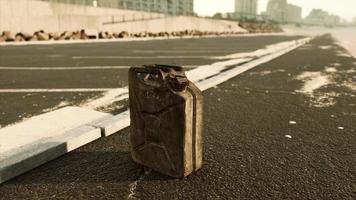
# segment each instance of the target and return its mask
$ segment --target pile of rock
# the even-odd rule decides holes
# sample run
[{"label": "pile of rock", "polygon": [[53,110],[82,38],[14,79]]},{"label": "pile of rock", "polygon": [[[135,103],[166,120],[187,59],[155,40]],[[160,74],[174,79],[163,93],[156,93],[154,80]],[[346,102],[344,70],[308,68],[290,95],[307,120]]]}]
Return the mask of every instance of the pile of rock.
[{"label": "pile of rock", "polygon": [[33,41],[38,41],[59,40],[78,40],[95,39],[98,37],[94,36],[90,36],[85,33],[85,30],[77,31],[74,32],[66,31],[62,33],[52,33],[54,32],[47,33],[42,30],[40,30],[32,34],[19,32],[20,33],[14,34],[9,31],[3,31],[1,36],[0,34],[0,42],[12,42]]},{"label": "pile of rock", "polygon": [[239,25],[242,28],[246,30],[250,33],[270,33],[283,32],[282,28],[277,24],[267,23],[246,22],[245,22],[240,22]]},{"label": "pile of rock", "polygon": [[98,38],[100,39],[104,39],[125,38],[149,38],[164,37],[168,38],[169,37],[176,37],[197,36],[201,36],[199,37],[205,36],[209,36],[216,35],[214,36],[226,35],[241,34],[241,32],[210,32],[206,31],[190,30],[185,30],[185,31],[165,32],[160,32],[154,33],[150,32],[130,33],[129,33],[125,31],[119,33],[101,32],[98,34]]},{"label": "pile of rock", "polygon": [[[189,30],[170,32],[160,32],[154,33],[150,32],[130,33],[124,31],[116,33],[108,32],[100,32],[97,34],[87,34],[85,30],[77,31],[71,32],[73,31],[66,31],[62,33],[54,33],[52,32],[46,33],[43,29],[32,34],[25,33],[21,33],[13,34],[9,31],[4,31],[0,37],[0,42],[11,42],[34,41],[62,40],[77,40],[100,39],[111,39],[134,38],[150,38],[163,37],[167,38],[172,37],[187,37],[191,36],[195,37],[212,36],[230,35],[241,34],[241,32],[218,32],[193,30]],[[263,28],[264,30],[268,28]]]},{"label": "pile of rock", "polygon": [[98,37],[100,39],[113,39],[122,38],[126,38],[130,37],[130,34],[128,32],[124,31],[123,31],[119,33],[103,32],[99,32]]}]

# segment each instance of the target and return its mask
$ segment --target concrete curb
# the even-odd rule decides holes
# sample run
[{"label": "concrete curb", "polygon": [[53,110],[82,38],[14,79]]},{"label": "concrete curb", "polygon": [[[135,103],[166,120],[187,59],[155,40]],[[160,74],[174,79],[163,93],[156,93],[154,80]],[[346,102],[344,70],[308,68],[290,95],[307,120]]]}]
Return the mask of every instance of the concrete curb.
[{"label": "concrete curb", "polygon": [[91,142],[101,137],[101,129],[88,126],[81,126],[66,133],[62,136],[57,138],[45,140],[40,140],[19,149],[13,152],[8,152],[8,154],[4,156],[6,159],[0,159],[0,183],[4,182],[11,179],[41,165],[82,146],[83,145]]},{"label": "concrete curb", "polygon": [[99,122],[90,124],[90,125],[101,129],[102,136],[105,137],[109,136],[125,128],[129,127],[130,123],[130,115],[129,111],[124,111],[126,112],[120,113],[120,114],[104,120]]},{"label": "concrete curb", "polygon": [[[111,118],[113,115],[98,112],[76,107],[68,107],[37,116],[24,122],[0,129],[0,183],[4,182],[43,164],[75,149],[76,149],[101,137],[101,128],[92,126],[86,124],[96,123]],[[72,124],[74,114],[78,118],[82,117],[84,119],[79,119]],[[65,126],[70,127],[65,130]]]}]

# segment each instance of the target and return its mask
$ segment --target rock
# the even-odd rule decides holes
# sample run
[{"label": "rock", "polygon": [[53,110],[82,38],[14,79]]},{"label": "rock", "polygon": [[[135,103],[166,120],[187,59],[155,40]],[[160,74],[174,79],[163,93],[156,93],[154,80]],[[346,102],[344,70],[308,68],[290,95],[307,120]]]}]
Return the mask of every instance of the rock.
[{"label": "rock", "polygon": [[6,42],[4,41],[6,40],[4,36],[0,35],[0,43],[2,42]]},{"label": "rock", "polygon": [[62,33],[59,39],[60,40],[70,40],[72,36],[72,32],[66,31]]},{"label": "rock", "polygon": [[23,34],[20,32],[21,33],[17,33],[15,36],[15,42],[20,42],[25,41]]},{"label": "rock", "polygon": [[89,34],[88,39],[97,39],[97,36],[95,35],[90,35]]},{"label": "rock", "polygon": [[99,39],[107,39],[107,36],[105,32],[99,32]]},{"label": "rock", "polygon": [[28,33],[22,33],[22,35],[25,41],[30,41],[32,39],[33,35]]},{"label": "rock", "polygon": [[113,33],[113,37],[115,38],[119,38],[119,34],[117,33]]},{"label": "rock", "polygon": [[11,42],[15,41],[15,38],[13,34],[9,31],[3,31],[2,35],[5,39],[6,42]]},{"label": "rock", "polygon": [[71,38],[71,39],[76,40],[80,40],[81,39],[81,35],[80,32],[76,31],[77,32],[73,32]]},{"label": "rock", "polygon": [[13,38],[13,34],[9,31],[3,31],[2,36],[6,37],[7,38]]},{"label": "rock", "polygon": [[41,31],[35,32],[34,36],[35,35],[36,35],[38,40],[41,41],[48,41],[50,38],[49,34],[44,32],[42,29]]},{"label": "rock", "polygon": [[35,36],[31,37],[32,38],[28,40],[30,41],[38,41],[37,35],[33,35]]},{"label": "rock", "polygon": [[106,33],[107,32],[99,32],[99,39],[108,39]]},{"label": "rock", "polygon": [[107,39],[113,39],[114,38],[112,33],[108,32],[105,32]]},{"label": "rock", "polygon": [[80,32],[80,39],[85,40],[89,39],[89,38],[84,29],[83,28]]},{"label": "rock", "polygon": [[119,38],[125,38],[129,37],[129,33],[126,31],[122,31],[121,33],[120,31]]},{"label": "rock", "polygon": [[60,34],[56,32],[54,33],[49,33],[51,39],[55,40],[59,40],[60,38]]},{"label": "rock", "polygon": [[98,35],[98,31],[97,30],[89,29],[90,30],[86,30],[85,33],[86,34],[88,39],[97,39]]}]

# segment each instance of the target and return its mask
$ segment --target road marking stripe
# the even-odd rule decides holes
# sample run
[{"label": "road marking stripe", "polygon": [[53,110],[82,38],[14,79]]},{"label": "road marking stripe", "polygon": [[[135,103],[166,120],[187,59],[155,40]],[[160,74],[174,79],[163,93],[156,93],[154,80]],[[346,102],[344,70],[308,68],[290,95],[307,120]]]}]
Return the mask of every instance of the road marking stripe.
[{"label": "road marking stripe", "polygon": [[[224,48],[226,49],[213,49],[215,50],[207,49],[184,49],[170,50],[166,49],[156,50],[132,50],[132,53],[143,54],[150,54],[161,53],[165,54],[170,53],[174,54],[177,53],[181,54],[182,53],[197,53],[195,54],[202,53],[220,53],[224,52],[227,53],[232,52],[237,49],[229,48]],[[251,50],[251,48],[244,48],[246,50]],[[238,49],[239,50],[243,50],[243,48],[239,48]]]},{"label": "road marking stripe", "polygon": [[82,59],[177,59],[194,58],[203,58],[208,59],[211,57],[207,56],[193,56],[189,55],[181,56],[176,56],[172,55],[170,56],[74,56],[71,58],[75,60]]},{"label": "road marking stripe", "polygon": [[307,43],[312,39],[310,38],[307,38],[299,40],[298,39],[297,43],[286,48],[278,51],[272,54],[268,54],[265,56],[242,65],[223,72],[211,78],[204,80],[198,82],[197,85],[203,91],[225,82],[230,79],[236,77],[236,76],[256,67],[264,63],[266,63],[287,53]]},{"label": "road marking stripe", "polygon": [[106,91],[106,92],[102,97],[92,100],[88,101],[81,106],[90,109],[94,109],[107,106],[115,102],[118,102],[129,98],[128,89],[129,88],[125,87],[123,88],[119,88],[111,90]]}]

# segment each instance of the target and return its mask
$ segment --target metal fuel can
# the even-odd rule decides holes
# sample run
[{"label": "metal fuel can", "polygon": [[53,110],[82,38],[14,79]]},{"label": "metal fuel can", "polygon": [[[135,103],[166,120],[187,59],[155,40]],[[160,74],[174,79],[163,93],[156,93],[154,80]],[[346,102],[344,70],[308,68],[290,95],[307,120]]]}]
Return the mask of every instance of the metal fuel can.
[{"label": "metal fuel can", "polygon": [[203,144],[202,140],[203,118],[203,98],[202,93],[193,83],[188,80],[182,67],[161,65],[145,65],[147,66],[133,67],[129,70],[129,98],[131,125],[130,139],[132,151],[132,157],[135,162],[143,166],[153,169],[153,170],[172,177],[181,178],[187,176],[201,168],[203,164]]}]

